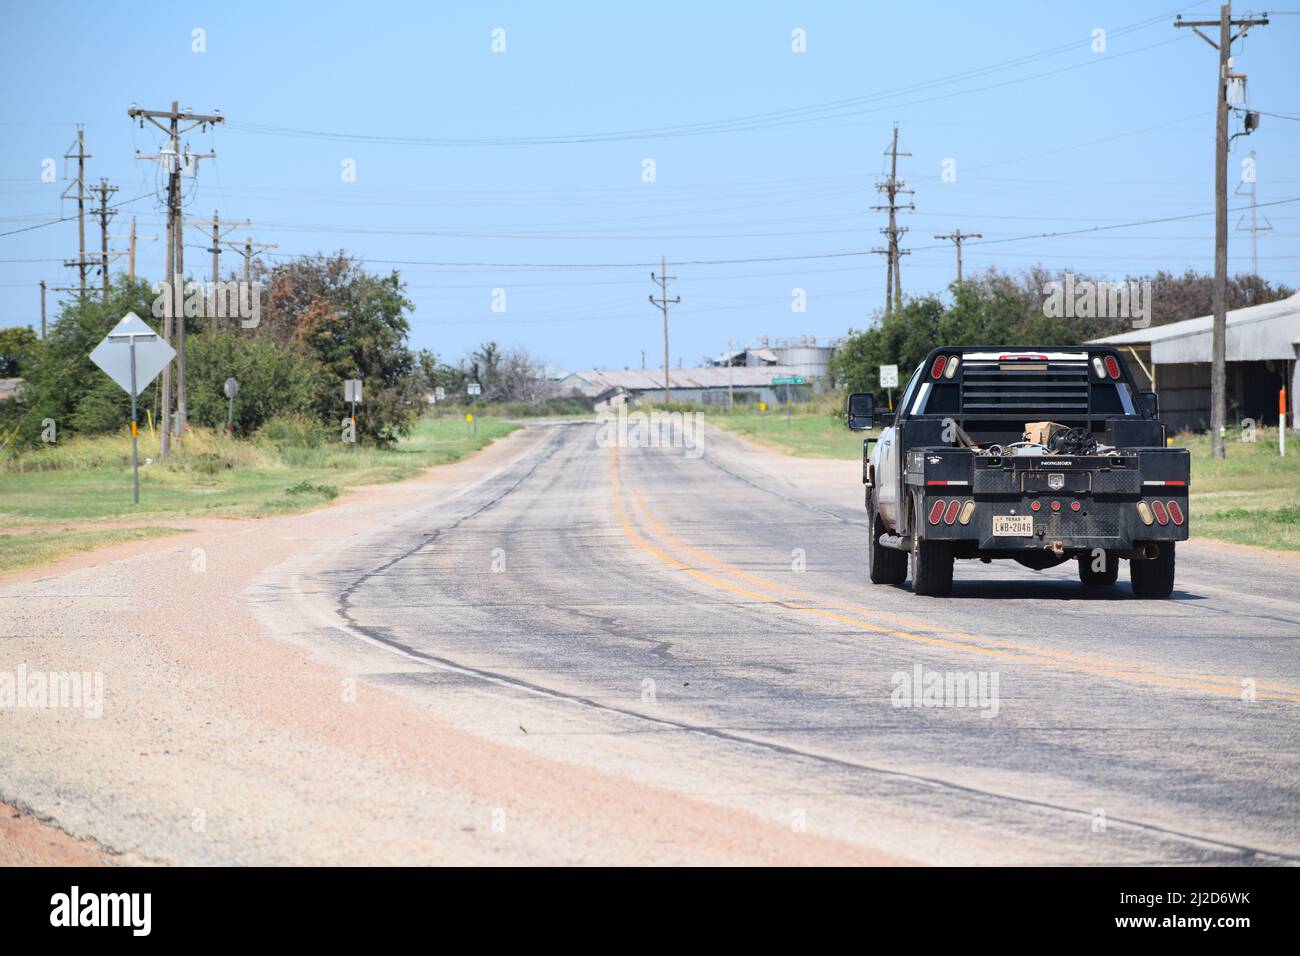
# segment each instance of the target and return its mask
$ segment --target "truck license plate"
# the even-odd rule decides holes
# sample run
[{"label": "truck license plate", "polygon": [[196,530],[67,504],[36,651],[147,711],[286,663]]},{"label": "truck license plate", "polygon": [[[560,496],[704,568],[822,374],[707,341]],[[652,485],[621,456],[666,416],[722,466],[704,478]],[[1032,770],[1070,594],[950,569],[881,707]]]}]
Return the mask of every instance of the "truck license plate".
[{"label": "truck license plate", "polygon": [[1032,516],[993,516],[993,536],[1031,537],[1034,532],[1033,520]]}]

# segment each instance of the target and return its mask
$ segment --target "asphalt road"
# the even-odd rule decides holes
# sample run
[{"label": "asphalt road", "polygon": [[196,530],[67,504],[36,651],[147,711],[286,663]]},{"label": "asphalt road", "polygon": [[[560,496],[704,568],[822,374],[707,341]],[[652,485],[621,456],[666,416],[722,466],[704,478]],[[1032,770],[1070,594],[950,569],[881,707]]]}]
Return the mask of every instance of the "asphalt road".
[{"label": "asphalt road", "polygon": [[[1118,586],[1096,594],[1079,585],[1073,564],[1037,573],[1011,563],[958,562],[953,594],[938,600],[868,583],[864,572],[866,525],[857,465],[787,459],[709,429],[699,456],[679,448],[603,448],[595,424],[538,425],[519,441],[519,457],[454,498],[411,509],[325,559],[301,562],[252,595],[267,620],[290,613],[321,641],[357,641],[402,659],[402,668],[371,675],[479,734],[788,822],[795,829],[850,840],[925,863],[1300,863],[1300,562],[1196,539],[1179,549],[1176,592],[1170,601],[1137,601],[1130,593],[1125,566]],[[905,707],[907,684],[919,673],[923,687],[937,675],[968,675],[978,693],[962,701],[955,685]]]}]

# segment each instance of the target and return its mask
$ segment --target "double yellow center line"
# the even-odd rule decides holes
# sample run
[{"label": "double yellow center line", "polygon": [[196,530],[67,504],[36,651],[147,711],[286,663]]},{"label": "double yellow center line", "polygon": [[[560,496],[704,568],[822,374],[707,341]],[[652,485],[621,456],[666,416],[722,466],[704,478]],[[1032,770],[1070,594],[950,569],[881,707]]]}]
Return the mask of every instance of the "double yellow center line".
[{"label": "double yellow center line", "polygon": [[[1181,673],[1150,664],[1081,654],[1035,644],[966,633],[884,611],[838,601],[766,579],[718,559],[673,535],[653,514],[630,480],[621,478],[618,446],[610,447],[610,488],[615,515],[627,539],[660,561],[709,586],[760,603],[778,606],[786,612],[805,614],[883,636],[1030,665],[1187,690],[1195,690],[1226,697],[1243,697],[1245,685],[1240,676]],[[1258,680],[1254,686],[1255,699],[1300,703],[1300,688]],[[644,534],[634,527],[624,506],[624,484],[650,533]]]}]

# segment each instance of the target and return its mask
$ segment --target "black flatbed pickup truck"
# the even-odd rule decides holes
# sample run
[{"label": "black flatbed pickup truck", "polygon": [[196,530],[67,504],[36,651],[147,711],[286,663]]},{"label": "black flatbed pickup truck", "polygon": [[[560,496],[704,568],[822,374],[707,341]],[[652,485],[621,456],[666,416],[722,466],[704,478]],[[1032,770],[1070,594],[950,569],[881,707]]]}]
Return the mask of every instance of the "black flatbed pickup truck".
[{"label": "black flatbed pickup truck", "polygon": [[1155,393],[1138,391],[1122,354],[1107,347],[938,347],[913,373],[895,411],[877,411],[871,393],[849,395],[846,424],[857,431],[884,425],[878,439],[864,440],[863,474],[866,507],[872,526],[867,566],[871,582],[899,586],[910,576],[914,593],[942,597],[951,591],[954,559],[1011,559],[1039,571],[1074,559],[1084,586],[1103,587],[1116,584],[1120,559],[1129,560],[1132,591],[1139,598],[1167,598],[1173,590],[1176,542],[1188,539],[1190,460],[1187,450],[1168,447]]}]

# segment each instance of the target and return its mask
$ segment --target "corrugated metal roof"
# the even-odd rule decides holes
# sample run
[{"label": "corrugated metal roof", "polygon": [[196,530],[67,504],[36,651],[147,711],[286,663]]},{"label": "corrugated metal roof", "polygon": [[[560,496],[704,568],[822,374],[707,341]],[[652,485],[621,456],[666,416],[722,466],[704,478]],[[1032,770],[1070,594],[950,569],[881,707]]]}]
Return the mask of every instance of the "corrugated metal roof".
[{"label": "corrugated metal roof", "polygon": [[[1228,332],[1226,345],[1228,361],[1248,361],[1295,358],[1295,344],[1300,338],[1300,292],[1291,297],[1273,302],[1229,311],[1226,317]],[[1159,326],[1136,330],[1095,340],[1095,344],[1118,345],[1152,345],[1152,361],[1158,364],[1210,362],[1213,316],[1207,315]]]},{"label": "corrugated metal roof", "polygon": [[[789,366],[737,366],[731,367],[673,368],[669,370],[670,388],[725,388],[729,383],[736,387],[770,386],[772,378],[797,374]],[[593,370],[572,372],[564,384],[579,384],[571,381],[575,377],[598,391],[620,386],[630,391],[648,391],[665,387],[663,369],[640,370]]]},{"label": "corrugated metal roof", "polygon": [[761,362],[771,364],[777,364],[780,360],[776,353],[767,348],[751,347],[725,351],[714,360],[715,365],[725,366],[731,363],[738,357],[747,357],[751,356]]}]

